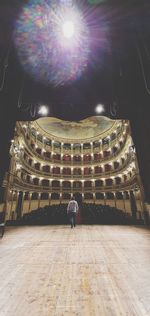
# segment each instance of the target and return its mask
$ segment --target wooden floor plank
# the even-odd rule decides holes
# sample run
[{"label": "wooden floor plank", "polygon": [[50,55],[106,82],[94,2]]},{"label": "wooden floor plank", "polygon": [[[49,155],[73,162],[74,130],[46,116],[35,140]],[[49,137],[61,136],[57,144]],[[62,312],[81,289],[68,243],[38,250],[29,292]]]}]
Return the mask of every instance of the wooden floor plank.
[{"label": "wooden floor plank", "polygon": [[150,231],[146,228],[126,226],[79,226],[71,230],[69,226],[32,226],[26,227],[7,228],[3,239],[0,239],[0,316],[89,316],[150,316]]}]

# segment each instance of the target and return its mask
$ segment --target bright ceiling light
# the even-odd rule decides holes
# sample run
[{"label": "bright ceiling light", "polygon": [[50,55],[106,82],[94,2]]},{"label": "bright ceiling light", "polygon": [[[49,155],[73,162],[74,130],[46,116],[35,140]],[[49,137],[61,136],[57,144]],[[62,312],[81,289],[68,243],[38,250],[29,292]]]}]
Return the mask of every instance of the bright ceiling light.
[{"label": "bright ceiling light", "polygon": [[75,32],[74,23],[73,22],[68,20],[69,21],[64,22],[63,27],[63,33],[64,37],[68,38],[68,39],[73,37],[73,36]]},{"label": "bright ceiling light", "polygon": [[47,107],[43,105],[44,106],[40,106],[38,113],[39,114],[44,115],[42,116],[46,116],[48,113],[48,108]]},{"label": "bright ceiling light", "polygon": [[102,104],[98,104],[95,108],[95,110],[96,114],[100,114],[104,112],[105,108],[104,110],[104,105]]}]

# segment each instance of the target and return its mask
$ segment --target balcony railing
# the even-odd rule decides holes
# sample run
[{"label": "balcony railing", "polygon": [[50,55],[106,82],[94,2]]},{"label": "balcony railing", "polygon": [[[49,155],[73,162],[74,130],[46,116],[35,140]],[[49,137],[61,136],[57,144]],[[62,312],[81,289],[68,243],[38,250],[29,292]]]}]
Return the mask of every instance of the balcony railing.
[{"label": "balcony railing", "polygon": [[54,165],[56,164],[59,166],[72,166],[70,167],[77,166],[95,166],[99,163],[103,163],[106,162],[108,163],[116,158],[125,147],[127,138],[127,134],[125,138],[124,137],[124,141],[122,144],[115,153],[107,157],[103,157],[98,161],[93,159],[90,161],[82,161],[84,160],[78,161],[70,161],[58,160],[53,158],[49,158],[42,156],[39,154],[34,150],[33,149],[30,144],[26,139],[25,141],[25,145],[33,158],[33,159],[37,158],[39,162],[46,162],[50,163]]},{"label": "balcony railing", "polygon": [[114,191],[129,190],[134,189],[134,188],[137,183],[137,178],[135,174],[131,179],[123,183],[117,184],[108,185],[102,186],[96,187],[98,186],[75,187],[69,188],[60,186],[54,187],[45,186],[41,185],[36,185],[29,183],[25,182],[18,177],[14,175],[14,179],[13,183],[10,184],[10,189],[21,191],[40,192],[50,192],[48,193],[55,192],[59,192],[59,193],[63,192],[67,191],[66,192],[70,191],[71,192],[77,192],[81,191],[86,192],[88,191],[93,193],[98,191],[99,192],[111,191],[116,192]]},{"label": "balcony railing", "polygon": [[59,174],[47,172],[40,170],[37,169],[31,166],[27,163],[25,159],[21,158],[21,161],[23,169],[24,169],[29,172],[29,171],[36,177],[41,176],[45,176],[46,178],[46,179],[50,177],[54,179],[58,178],[65,179],[81,179],[94,177],[95,178],[102,178],[105,176],[109,177],[114,176],[116,176],[122,172],[129,166],[133,159],[131,154],[130,154],[127,159],[128,160],[125,160],[123,165],[119,166],[117,169],[113,169],[109,171],[99,172],[100,173],[91,172],[91,174],[71,174],[63,174],[61,173]]}]

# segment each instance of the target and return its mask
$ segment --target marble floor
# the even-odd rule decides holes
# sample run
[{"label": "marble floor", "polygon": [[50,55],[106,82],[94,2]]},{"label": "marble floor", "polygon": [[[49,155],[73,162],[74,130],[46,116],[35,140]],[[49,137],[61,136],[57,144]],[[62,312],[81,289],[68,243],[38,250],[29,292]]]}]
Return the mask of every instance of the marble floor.
[{"label": "marble floor", "polygon": [[146,228],[126,226],[81,226],[72,229],[68,226],[35,226],[13,227],[7,228],[3,239],[0,239],[0,316],[104,316],[150,316],[150,230]]}]

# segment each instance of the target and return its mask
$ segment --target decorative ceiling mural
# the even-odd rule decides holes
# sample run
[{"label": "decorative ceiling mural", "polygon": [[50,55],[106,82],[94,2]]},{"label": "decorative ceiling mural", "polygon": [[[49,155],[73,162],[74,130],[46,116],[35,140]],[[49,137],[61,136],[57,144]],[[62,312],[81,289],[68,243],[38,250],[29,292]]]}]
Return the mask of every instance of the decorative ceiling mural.
[{"label": "decorative ceiling mural", "polygon": [[37,119],[39,120],[34,121],[34,125],[36,129],[41,130],[42,128],[43,133],[51,134],[52,135],[59,138],[79,140],[77,139],[86,139],[95,137],[105,132],[111,128],[119,121],[109,119],[109,118],[102,116],[94,116],[85,119],[78,122],[73,122],[61,120],[57,118],[51,117],[46,117]]}]

